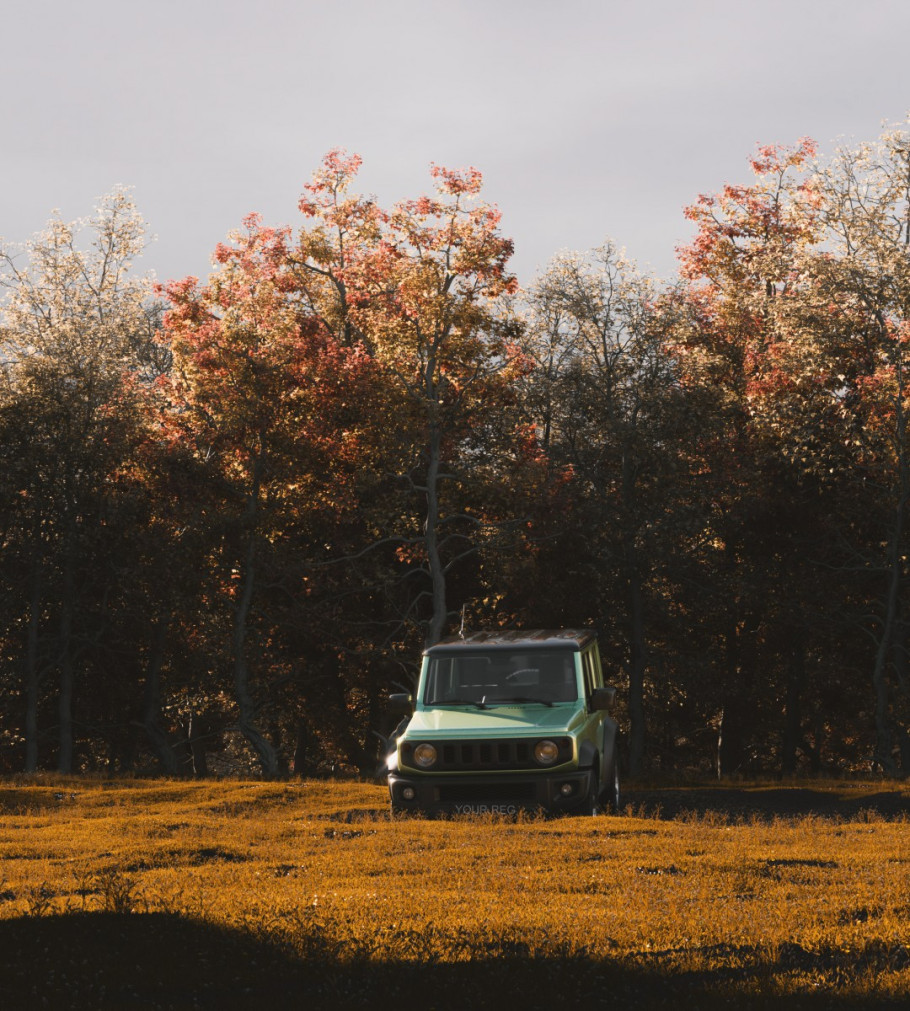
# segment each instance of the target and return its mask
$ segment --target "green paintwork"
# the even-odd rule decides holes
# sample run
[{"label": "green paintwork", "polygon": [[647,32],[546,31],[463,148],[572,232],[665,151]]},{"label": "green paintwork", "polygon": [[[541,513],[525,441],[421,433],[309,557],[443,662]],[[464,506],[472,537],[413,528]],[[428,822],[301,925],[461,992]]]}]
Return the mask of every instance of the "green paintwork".
[{"label": "green paintwork", "polygon": [[[589,711],[585,701],[583,658],[586,654],[592,658],[596,687],[604,685],[596,639],[574,654],[578,700],[570,702],[555,702],[552,707],[537,703],[491,703],[484,710],[472,705],[427,705],[420,701],[425,697],[429,658],[424,657],[417,694],[418,701],[408,726],[398,739],[398,767],[421,777],[444,777],[458,774],[440,770],[423,770],[402,759],[401,745],[424,742],[441,744],[449,740],[482,742],[487,739],[548,737],[571,737],[574,743],[572,761],[553,766],[525,770],[525,774],[550,774],[558,770],[568,770],[580,767],[580,757],[589,752],[598,756],[599,774],[602,782],[606,772],[605,761],[611,757],[616,725],[604,711]],[[476,774],[484,776],[503,776],[502,771],[494,770],[477,770]],[[530,650],[526,641],[519,649],[524,654]],[[589,749],[582,748],[587,741]]]},{"label": "green paintwork", "polygon": [[556,703],[552,708],[531,704],[498,704],[482,711],[472,706],[425,707],[415,711],[403,739],[457,738],[464,739],[466,735],[479,740],[512,736],[525,737],[538,734],[570,735],[584,718],[584,704],[574,703]]}]

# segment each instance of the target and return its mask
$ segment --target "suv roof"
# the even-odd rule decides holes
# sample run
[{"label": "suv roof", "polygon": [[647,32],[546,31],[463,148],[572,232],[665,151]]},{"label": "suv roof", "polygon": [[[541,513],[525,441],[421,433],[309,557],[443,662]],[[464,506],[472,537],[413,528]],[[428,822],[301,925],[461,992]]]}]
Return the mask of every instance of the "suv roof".
[{"label": "suv roof", "polygon": [[485,631],[447,637],[424,651],[424,655],[432,655],[443,652],[518,649],[539,649],[566,648],[579,651],[597,639],[597,634],[595,629],[555,629],[503,630]]}]

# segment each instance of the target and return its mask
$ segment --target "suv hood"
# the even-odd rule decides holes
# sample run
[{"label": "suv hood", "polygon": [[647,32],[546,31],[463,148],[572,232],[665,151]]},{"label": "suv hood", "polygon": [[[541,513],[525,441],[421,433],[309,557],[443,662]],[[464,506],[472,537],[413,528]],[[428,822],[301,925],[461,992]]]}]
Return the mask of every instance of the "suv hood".
[{"label": "suv hood", "polygon": [[460,737],[469,736],[475,738],[516,735],[568,733],[584,715],[584,707],[577,704],[556,704],[552,708],[534,704],[491,704],[489,709],[442,707],[414,711],[403,737],[408,738],[430,734]]}]

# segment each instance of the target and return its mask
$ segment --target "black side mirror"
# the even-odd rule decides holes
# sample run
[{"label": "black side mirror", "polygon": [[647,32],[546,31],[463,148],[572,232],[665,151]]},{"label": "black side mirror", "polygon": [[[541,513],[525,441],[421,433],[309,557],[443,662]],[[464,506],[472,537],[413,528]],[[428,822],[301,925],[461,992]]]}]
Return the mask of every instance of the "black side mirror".
[{"label": "black side mirror", "polygon": [[411,694],[405,693],[394,693],[389,696],[389,710],[391,714],[396,715],[407,716],[411,715],[413,706]]},{"label": "black side mirror", "polygon": [[606,711],[612,708],[615,699],[616,689],[611,687],[596,688],[592,693],[590,701],[590,706],[592,711]]}]

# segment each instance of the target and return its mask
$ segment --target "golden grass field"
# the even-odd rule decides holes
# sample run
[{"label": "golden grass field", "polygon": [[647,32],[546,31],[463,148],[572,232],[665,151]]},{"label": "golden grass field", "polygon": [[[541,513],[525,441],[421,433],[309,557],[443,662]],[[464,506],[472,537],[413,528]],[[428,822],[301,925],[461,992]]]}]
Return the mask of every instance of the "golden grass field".
[{"label": "golden grass field", "polygon": [[811,1007],[898,1006],[910,1001],[910,793],[895,787],[841,784],[632,791],[622,816],[554,820],[481,818],[432,821],[388,818],[385,786],[336,780],[292,783],[0,779],[0,1008],[381,1008],[411,1004],[421,1009],[493,1007]]}]

